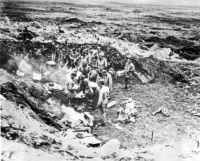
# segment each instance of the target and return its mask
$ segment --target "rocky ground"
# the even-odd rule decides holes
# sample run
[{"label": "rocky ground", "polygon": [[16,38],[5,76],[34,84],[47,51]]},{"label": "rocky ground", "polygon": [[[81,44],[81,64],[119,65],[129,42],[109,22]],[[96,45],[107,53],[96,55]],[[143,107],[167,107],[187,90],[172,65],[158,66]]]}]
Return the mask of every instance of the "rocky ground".
[{"label": "rocky ground", "polygon": [[[123,160],[192,160],[200,161],[200,149],[198,145],[200,138],[199,116],[195,116],[191,109],[200,110],[200,90],[199,37],[200,29],[199,8],[138,5],[129,5],[113,3],[103,4],[86,4],[29,2],[3,1],[1,5],[0,46],[0,72],[1,78],[0,82],[1,90],[1,142],[2,148],[1,152],[3,160]],[[26,52],[32,51],[31,62],[37,71],[38,59],[34,54],[43,44],[47,49],[43,61],[49,60],[52,50],[51,39],[56,40],[66,52],[73,48],[80,50],[87,48],[93,50],[102,47],[109,60],[117,59],[111,64],[118,70],[122,69],[125,62],[123,57],[130,56],[136,66],[137,76],[132,79],[132,87],[130,91],[122,90],[123,80],[119,79],[114,81],[114,90],[112,94],[112,100],[116,100],[118,104],[108,109],[108,117],[111,121],[115,122],[120,104],[127,96],[142,103],[135,123],[117,124],[123,129],[119,129],[110,123],[105,127],[100,127],[94,131],[100,140],[119,139],[122,148],[117,152],[110,154],[93,153],[93,148],[79,148],[78,150],[74,147],[75,143],[60,135],[61,129],[59,122],[63,113],[60,104],[63,98],[48,94],[42,86],[43,82],[33,82],[30,77],[19,78],[15,75],[18,64]],[[162,48],[169,48],[175,53],[179,55],[179,61],[160,60],[153,57],[143,57],[142,54],[154,52]],[[19,33],[27,23],[34,37],[29,44],[22,44]],[[153,116],[152,113],[165,103],[169,111],[171,117],[166,117],[161,114]],[[50,80],[62,84],[62,75],[58,71]],[[58,24],[60,24],[65,33],[58,33]],[[56,104],[48,103],[47,99],[54,99]],[[99,117],[99,111],[93,111],[92,115]],[[4,22],[5,15],[9,18],[10,22]]]}]

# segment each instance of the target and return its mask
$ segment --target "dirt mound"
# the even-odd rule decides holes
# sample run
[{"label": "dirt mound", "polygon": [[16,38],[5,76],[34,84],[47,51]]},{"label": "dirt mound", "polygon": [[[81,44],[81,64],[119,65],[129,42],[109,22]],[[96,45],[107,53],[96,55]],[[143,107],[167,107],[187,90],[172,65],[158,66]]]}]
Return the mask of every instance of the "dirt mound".
[{"label": "dirt mound", "polygon": [[165,38],[153,37],[148,38],[144,41],[149,42],[159,43],[161,44],[163,43],[173,45],[177,47],[190,46],[191,46],[195,43],[186,40],[182,40],[177,38],[173,36],[169,36]]},{"label": "dirt mound", "polygon": [[197,36],[190,37],[189,40],[193,40],[198,41],[200,40],[200,35],[195,35]]},{"label": "dirt mound", "polygon": [[158,82],[162,82],[162,83],[166,82],[174,83],[178,82],[189,83],[188,77],[182,73],[177,69],[176,69],[168,62],[160,61],[152,57],[147,58],[141,59],[142,64],[152,73],[153,73],[155,77],[155,81]]},{"label": "dirt mound", "polygon": [[37,84],[36,86],[34,83],[29,82],[25,82],[16,78],[17,77],[12,76],[5,71],[1,69],[0,72],[1,78],[2,78],[0,82],[1,93],[6,99],[27,110],[28,113],[34,118],[39,121],[44,122],[55,127],[59,129],[60,126],[56,123],[53,117],[53,116],[57,117],[56,116],[52,109],[48,107],[47,108],[44,106],[44,102],[48,99],[49,96],[47,92],[42,86],[42,85]]},{"label": "dirt mound", "polygon": [[141,59],[140,60],[141,64],[151,72],[149,73],[153,73],[155,78],[154,81],[156,82],[165,83],[169,83],[176,84],[179,86],[183,87],[186,85],[190,88],[190,92],[194,94],[196,93],[200,93],[200,89],[199,91],[200,85],[200,65],[196,64],[189,64],[175,63],[163,61],[160,61],[152,57],[147,58]]},{"label": "dirt mound", "polygon": [[[58,127],[54,126],[48,126],[53,124],[58,125],[54,120],[53,115],[49,114],[54,110],[48,106],[44,106],[42,102],[48,98],[48,95],[44,89],[39,85],[31,83],[24,82],[13,76],[9,74],[5,71],[1,69],[0,72],[1,79],[0,83],[1,97],[1,122],[2,120],[1,129],[1,137],[3,137],[4,148],[2,151],[3,156],[5,160],[12,158],[11,160],[15,160],[15,155],[17,155],[18,160],[22,159],[20,155],[23,151],[24,148],[28,150],[32,149],[39,154],[41,151],[32,148],[36,148],[45,150],[52,147],[56,145],[59,146],[60,144],[54,135],[50,134],[53,133],[58,132]],[[5,155],[5,150],[7,154],[8,153],[13,153],[9,156]],[[18,148],[15,149],[11,148],[10,149],[11,145]],[[12,142],[8,141],[12,139]],[[35,155],[31,157],[36,157]]]},{"label": "dirt mound", "polygon": [[65,23],[78,23],[82,24],[83,23],[87,23],[77,18],[71,18],[69,19],[63,19],[62,22]]},{"label": "dirt mound", "polygon": [[185,40],[181,40],[173,36],[169,36],[165,38],[164,41],[169,43],[170,44],[177,46],[189,46],[193,45],[193,43],[189,41]]},{"label": "dirt mound", "polygon": [[200,51],[199,50],[199,46],[193,46],[189,47],[184,47],[179,50],[179,52],[176,52],[180,55],[179,56],[184,58],[188,60],[194,60],[199,58],[200,57],[199,53]]},{"label": "dirt mound", "polygon": [[123,12],[121,10],[113,8],[106,8],[105,11],[108,12]]}]

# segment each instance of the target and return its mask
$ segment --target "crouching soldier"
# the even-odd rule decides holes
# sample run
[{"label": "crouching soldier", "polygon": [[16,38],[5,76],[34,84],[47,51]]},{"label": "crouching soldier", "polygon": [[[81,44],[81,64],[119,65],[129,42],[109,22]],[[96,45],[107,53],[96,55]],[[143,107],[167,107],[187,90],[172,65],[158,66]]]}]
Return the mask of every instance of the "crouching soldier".
[{"label": "crouching soldier", "polygon": [[88,72],[88,77],[89,81],[93,82],[97,82],[95,83],[99,84],[99,76],[97,70],[91,70],[89,74]]},{"label": "crouching soldier", "polygon": [[79,68],[78,70],[82,73],[82,75],[86,76],[84,77],[87,78],[89,73],[91,70],[90,66],[89,66],[85,60],[84,61],[83,59],[82,64]]},{"label": "crouching soldier", "polygon": [[96,110],[98,106],[97,106],[99,98],[99,91],[100,89],[97,83],[96,82],[88,81],[90,80],[86,78],[85,80],[84,78],[84,83],[86,87],[86,91],[85,93],[88,100],[87,101],[89,105],[89,107],[87,108],[94,110]]},{"label": "crouching soldier", "polygon": [[101,114],[103,117],[103,121],[104,121],[103,125],[105,125],[107,122],[106,113],[108,101],[109,93],[109,89],[106,85],[105,87],[105,83],[103,79],[102,79],[98,82],[100,83],[100,87],[99,98],[98,103],[97,105],[100,110]]}]

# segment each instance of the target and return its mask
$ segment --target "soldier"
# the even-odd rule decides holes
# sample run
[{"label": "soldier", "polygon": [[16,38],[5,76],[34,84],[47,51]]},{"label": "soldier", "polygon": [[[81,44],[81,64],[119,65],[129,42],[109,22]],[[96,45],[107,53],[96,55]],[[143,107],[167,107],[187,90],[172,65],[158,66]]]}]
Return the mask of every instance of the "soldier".
[{"label": "soldier", "polygon": [[71,103],[74,103],[75,99],[74,99],[76,94],[77,94],[78,89],[78,85],[77,87],[75,82],[76,72],[73,71],[70,75],[70,76],[67,80],[65,86],[65,93],[67,94],[71,101]]},{"label": "soldier", "polygon": [[107,122],[106,114],[108,101],[109,95],[109,89],[106,85],[105,87],[105,83],[103,79],[102,79],[98,82],[100,82],[100,87],[99,98],[98,103],[97,105],[100,110],[101,114],[103,117],[103,121],[104,121],[103,125],[105,125]]},{"label": "soldier", "polygon": [[81,65],[78,70],[82,73],[83,76],[84,74],[85,78],[88,78],[88,75],[91,70],[90,66],[89,66],[85,60],[83,60]]},{"label": "soldier", "polygon": [[125,66],[125,87],[122,89],[128,89],[128,85],[130,77],[132,76],[135,71],[135,67],[131,60],[129,59],[131,58],[127,58],[127,62]]},{"label": "soldier", "polygon": [[44,46],[43,44],[41,47],[41,48],[36,51],[36,55],[38,56],[43,55],[43,52],[47,50]]},{"label": "soldier", "polygon": [[33,37],[31,33],[30,32],[27,27],[25,27],[22,33],[23,37],[23,42],[26,43],[26,42],[31,40]]},{"label": "soldier", "polygon": [[111,92],[113,88],[113,82],[111,74],[105,70],[102,70],[102,74],[105,84],[105,85],[109,87],[109,91]]},{"label": "soldier", "polygon": [[107,69],[107,60],[104,56],[104,53],[102,52],[100,52],[98,61],[97,62],[98,67],[98,71],[100,74],[103,69]]}]

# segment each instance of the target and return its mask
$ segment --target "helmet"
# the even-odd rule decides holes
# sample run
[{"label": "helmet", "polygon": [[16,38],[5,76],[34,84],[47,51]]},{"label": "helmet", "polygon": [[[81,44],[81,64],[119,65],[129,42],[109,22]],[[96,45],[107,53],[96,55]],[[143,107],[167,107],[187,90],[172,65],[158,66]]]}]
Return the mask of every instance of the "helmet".
[{"label": "helmet", "polygon": [[100,85],[105,85],[105,83],[104,79],[100,79],[99,81]]},{"label": "helmet", "polygon": [[83,65],[87,65],[87,64],[86,60],[83,60],[82,63]]}]

